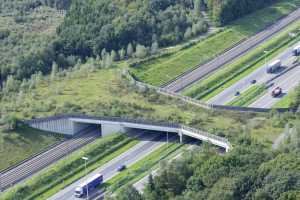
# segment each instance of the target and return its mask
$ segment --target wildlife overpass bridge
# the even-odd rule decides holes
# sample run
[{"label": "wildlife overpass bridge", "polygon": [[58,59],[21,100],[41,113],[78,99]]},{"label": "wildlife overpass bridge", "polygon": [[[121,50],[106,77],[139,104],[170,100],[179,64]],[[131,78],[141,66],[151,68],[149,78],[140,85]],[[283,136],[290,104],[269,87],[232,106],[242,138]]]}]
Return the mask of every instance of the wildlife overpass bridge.
[{"label": "wildlife overpass bridge", "polygon": [[118,132],[125,132],[129,129],[137,129],[157,131],[174,133],[178,134],[181,142],[183,141],[183,137],[187,136],[206,142],[210,143],[223,148],[228,152],[231,147],[229,141],[225,138],[221,137],[193,128],[181,125],[181,124],[158,122],[154,122],[142,120],[131,119],[127,119],[115,117],[95,117],[80,115],[66,115],[62,116],[56,116],[44,118],[23,121],[28,125],[33,128],[46,131],[72,136],[90,126],[95,126],[96,129],[99,129],[99,135],[104,136]]}]

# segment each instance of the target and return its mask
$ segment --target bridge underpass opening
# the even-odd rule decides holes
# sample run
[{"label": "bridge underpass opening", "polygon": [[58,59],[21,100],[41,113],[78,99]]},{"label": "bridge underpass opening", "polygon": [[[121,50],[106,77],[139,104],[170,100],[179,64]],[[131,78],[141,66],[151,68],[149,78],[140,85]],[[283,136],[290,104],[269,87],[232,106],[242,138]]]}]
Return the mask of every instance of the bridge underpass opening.
[{"label": "bridge underpass opening", "polygon": [[136,123],[132,122],[120,122],[114,121],[100,120],[94,119],[74,118],[70,118],[70,120],[73,124],[73,129],[77,132],[92,125],[95,125],[100,128],[101,132],[101,136],[104,136],[109,135],[115,133],[129,133],[127,132],[131,130],[135,130],[132,132],[137,132],[138,129],[141,132],[146,132],[149,134],[153,133],[153,134],[157,133],[156,134],[160,133],[167,132],[172,136],[173,135],[179,135],[179,133],[178,128],[162,126],[161,125],[143,124]]},{"label": "bridge underpass opening", "polygon": [[137,137],[138,139],[143,141],[144,140],[148,141],[150,140],[154,141],[171,142],[180,141],[180,138],[177,132],[168,132],[155,130],[151,130],[138,128],[126,128],[125,131],[130,137]]}]

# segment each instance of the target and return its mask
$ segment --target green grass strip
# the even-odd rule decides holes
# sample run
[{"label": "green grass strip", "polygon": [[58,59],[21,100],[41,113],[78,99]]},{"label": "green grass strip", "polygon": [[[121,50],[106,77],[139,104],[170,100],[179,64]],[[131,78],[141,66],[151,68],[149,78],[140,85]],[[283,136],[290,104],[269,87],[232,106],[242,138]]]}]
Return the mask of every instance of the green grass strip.
[{"label": "green grass strip", "polygon": [[170,144],[165,144],[144,158],[137,162],[131,166],[126,170],[120,173],[111,179],[106,183],[107,190],[112,192],[116,192],[120,191],[121,188],[129,184],[135,183],[136,181],[141,179],[143,177],[155,166],[161,161],[169,156],[180,148],[184,146],[184,144],[176,143],[168,143]]},{"label": "green grass strip", "polygon": [[244,92],[243,91],[239,97],[237,97],[230,102],[229,101],[228,105],[233,106],[247,106],[254,102],[254,101],[262,95],[263,95],[266,90],[266,87],[263,85],[255,85],[251,87]]},{"label": "green grass strip", "polygon": [[117,156],[126,151],[138,143],[138,141],[128,137],[123,134],[114,134],[104,138],[98,139],[93,143],[84,147],[65,158],[52,165],[38,174],[31,178],[26,182],[16,186],[3,194],[3,200],[14,200],[45,199],[49,197],[68,185],[77,180],[85,175],[84,166],[81,157],[86,156],[90,158],[87,164],[87,171],[90,172]]}]

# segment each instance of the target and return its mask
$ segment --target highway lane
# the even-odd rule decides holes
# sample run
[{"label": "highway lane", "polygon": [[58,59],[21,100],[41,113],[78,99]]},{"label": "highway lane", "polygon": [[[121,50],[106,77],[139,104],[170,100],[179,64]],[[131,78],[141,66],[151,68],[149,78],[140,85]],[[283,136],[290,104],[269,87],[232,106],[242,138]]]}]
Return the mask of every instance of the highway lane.
[{"label": "highway lane", "polygon": [[[269,108],[270,108],[283,98],[288,92],[289,91],[295,88],[300,82],[300,65],[294,68],[294,69],[279,77],[270,83],[273,86],[269,88],[266,94],[261,97],[249,106],[250,107]],[[282,88],[283,90],[283,95],[280,96],[275,98],[271,96],[271,92],[278,86]]]},{"label": "highway lane", "polygon": [[[266,62],[269,63],[277,59],[280,59],[284,68],[275,73],[267,73],[266,70],[267,66],[264,65],[245,77],[240,80],[233,85],[227,88],[217,95],[209,100],[208,103],[220,105],[224,105],[228,103],[234,99],[235,98],[235,94],[237,91],[242,92],[246,90],[252,85],[250,81],[255,80],[258,82],[255,84],[263,84],[275,77],[284,71],[289,69],[297,58],[292,55],[292,51],[295,46],[300,45],[300,42],[299,42],[294,45],[293,45],[283,52],[271,60]],[[292,69],[296,71],[298,70],[296,69]]]},{"label": "highway lane", "polygon": [[[140,192],[144,192],[143,191],[145,187],[148,182],[150,174],[152,174],[153,177],[158,175],[159,171],[159,168],[155,169],[141,179],[132,185]],[[196,142],[190,144],[184,149],[188,150],[192,150],[194,148],[199,146],[200,145]],[[181,157],[183,152],[180,152],[180,153],[168,160],[168,162],[174,161],[175,160]]]},{"label": "highway lane", "polygon": [[90,127],[82,131],[80,135],[73,138],[67,140],[44,152],[8,170],[1,173],[1,180],[0,185],[2,189],[6,189],[12,186],[17,183],[21,182],[27,179],[36,173],[45,168],[51,164],[59,160],[76,150],[83,146],[92,142],[100,136],[100,131],[92,127]]},{"label": "highway lane", "polygon": [[193,83],[200,80],[223,66],[239,58],[246,53],[255,48],[263,42],[268,40],[275,34],[286,27],[293,22],[300,18],[300,8],[299,8],[293,12],[276,23],[268,27],[264,30],[251,37],[245,41],[241,43],[219,56],[207,63],[203,65],[199,66],[194,70],[182,75],[164,87],[164,88],[169,90],[173,92],[178,92],[182,90]]},{"label": "highway lane", "polygon": [[117,170],[118,167],[123,164],[129,166],[148,155],[152,152],[160,147],[164,144],[166,140],[165,136],[155,134],[149,134],[145,133],[145,136],[140,143],[135,146],[126,152],[117,157],[98,169],[87,175],[87,177],[84,177],[62,190],[47,200],[75,200],[79,198],[74,197],[74,191],[75,187],[88,178],[98,173],[102,173],[104,177],[104,181],[108,180],[119,173]]}]

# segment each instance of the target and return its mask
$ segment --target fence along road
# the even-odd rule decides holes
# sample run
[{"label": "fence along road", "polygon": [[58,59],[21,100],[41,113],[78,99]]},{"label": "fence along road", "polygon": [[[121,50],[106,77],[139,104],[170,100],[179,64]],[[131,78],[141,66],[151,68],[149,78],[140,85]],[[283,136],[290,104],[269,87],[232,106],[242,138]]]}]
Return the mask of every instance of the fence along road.
[{"label": "fence along road", "polygon": [[178,92],[182,90],[193,83],[203,78],[209,74],[220,68],[225,65],[233,61],[255,48],[263,42],[271,38],[272,36],[288,26],[289,25],[300,18],[300,7],[298,9],[267,28],[227,51],[204,65],[200,65],[195,69],[186,73],[167,84],[163,87],[166,89],[173,92]]}]

